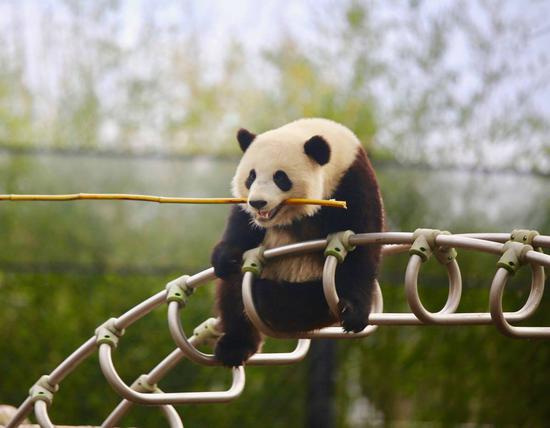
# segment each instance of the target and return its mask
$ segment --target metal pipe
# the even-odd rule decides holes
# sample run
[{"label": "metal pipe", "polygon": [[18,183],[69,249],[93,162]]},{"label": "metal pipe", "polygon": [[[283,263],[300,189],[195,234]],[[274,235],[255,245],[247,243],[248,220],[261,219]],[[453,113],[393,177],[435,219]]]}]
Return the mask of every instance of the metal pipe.
[{"label": "metal pipe", "polygon": [[115,368],[112,359],[111,350],[111,346],[107,344],[101,344],[99,348],[99,360],[101,369],[108,382],[119,395],[135,403],[149,405],[196,403],[219,403],[231,401],[236,398],[242,393],[245,383],[245,378],[244,369],[242,366],[232,369],[233,377],[231,388],[225,391],[203,392],[156,393],[141,393],[132,389],[122,381]]},{"label": "metal pipe", "polygon": [[[510,325],[507,321],[502,308],[502,301],[503,291],[510,274],[505,268],[499,268],[495,275],[491,286],[490,295],[490,312],[492,320],[499,331],[505,335],[518,338],[550,338],[550,327],[517,327]],[[532,265],[534,278],[533,282],[544,282],[544,272],[541,267]]]},{"label": "metal pipe", "polygon": [[383,245],[381,249],[381,253],[384,257],[385,256],[400,254],[406,252],[410,249],[410,245],[408,244],[389,244],[387,245]]},{"label": "metal pipe", "polygon": [[550,248],[550,236],[540,235],[536,235],[533,239],[532,243],[533,247],[539,247]]},{"label": "metal pipe", "polygon": [[166,291],[162,290],[139,304],[135,306],[122,315],[116,319],[115,324],[114,322],[116,328],[121,330],[126,328],[147,314],[160,305],[165,301],[166,295]]},{"label": "metal pipe", "polygon": [[55,428],[49,417],[47,409],[47,403],[42,400],[37,400],[34,404],[34,412],[38,423],[41,428]]},{"label": "metal pipe", "polygon": [[207,281],[212,280],[216,278],[213,267],[211,267],[191,276],[187,279],[186,284],[191,287],[195,288]]},{"label": "metal pipe", "polygon": [[352,245],[385,244],[412,244],[414,240],[413,238],[413,234],[409,232],[380,232],[378,233],[359,233],[351,236],[348,242]]},{"label": "metal pipe", "polygon": [[15,428],[19,426],[31,412],[33,409],[33,402],[31,398],[27,397],[24,401],[19,407],[16,412],[8,423],[5,428]]},{"label": "metal pipe", "polygon": [[503,244],[495,242],[472,238],[462,235],[452,235],[438,234],[435,239],[435,243],[440,246],[460,248],[480,251],[498,255],[502,254],[502,250]]},{"label": "metal pipe", "polygon": [[320,240],[315,240],[292,244],[266,250],[263,254],[265,259],[275,258],[287,255],[295,255],[307,253],[324,249],[327,243],[327,239],[318,239]]},{"label": "metal pipe", "polygon": [[94,335],[78,348],[53,370],[49,376],[49,383],[53,386],[57,385],[69,374],[84,360],[94,352],[96,347],[96,338]]},{"label": "metal pipe", "polygon": [[127,412],[131,408],[133,404],[130,400],[123,399],[108,416],[104,421],[101,426],[101,428],[114,428],[119,421]]},{"label": "metal pipe", "polygon": [[462,233],[460,234],[454,234],[454,236],[458,236],[471,238],[502,243],[504,243],[510,239],[510,233]]},{"label": "metal pipe", "polygon": [[525,261],[530,263],[534,263],[545,266],[550,268],[550,255],[545,254],[537,251],[527,251],[524,257]]}]

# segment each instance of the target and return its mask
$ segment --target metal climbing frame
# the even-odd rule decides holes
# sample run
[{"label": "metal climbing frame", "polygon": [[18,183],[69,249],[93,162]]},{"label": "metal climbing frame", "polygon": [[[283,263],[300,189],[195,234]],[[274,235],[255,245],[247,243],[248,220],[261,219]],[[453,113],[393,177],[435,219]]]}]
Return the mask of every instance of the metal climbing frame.
[{"label": "metal climbing frame", "polygon": [[[516,230],[511,233],[484,233],[452,235],[448,232],[429,229],[417,229],[414,233],[392,232],[356,234],[350,231],[341,232],[323,239],[288,245],[263,251],[261,247],[248,252],[244,255],[242,292],[246,314],[257,329],[267,336],[278,338],[298,338],[297,346],[293,351],[285,353],[258,353],[251,357],[246,365],[270,365],[289,364],[302,360],[308,352],[311,338],[361,338],[371,334],[381,325],[470,325],[493,324],[505,335],[518,338],[550,338],[550,327],[519,327],[509,324],[529,318],[537,309],[544,292],[544,267],[550,267],[550,256],[543,253],[541,248],[550,248],[550,236],[539,235],[536,231]],[[78,348],[48,375],[44,375],[31,387],[28,398],[22,403],[7,427],[16,428],[33,409],[40,427],[55,427],[47,413],[60,383],[94,352],[99,352],[100,368],[107,381],[123,399],[102,424],[102,428],[113,427],[134,403],[160,406],[171,428],[184,426],[173,405],[188,403],[219,403],[236,399],[245,387],[245,372],[243,366],[232,369],[233,378],[231,386],[225,391],[176,392],[168,393],[160,390],[156,384],[184,357],[195,363],[212,366],[220,364],[212,355],[198,351],[198,346],[212,343],[223,334],[218,327],[219,319],[210,318],[197,327],[190,338],[186,336],[181,323],[181,311],[194,291],[215,278],[213,267],[191,276],[184,275],[168,283],[164,289],[136,306],[117,318],[111,318],[97,328],[94,335]],[[324,250],[326,258],[323,274],[323,290],[330,310],[338,315],[338,298],[335,281],[335,269],[355,247],[365,245],[383,245],[382,252],[385,256],[409,251],[410,256],[405,273],[404,287],[411,313],[384,313],[382,292],[379,283],[375,283],[373,305],[368,326],[360,333],[345,333],[338,325],[302,334],[283,334],[270,328],[256,310],[252,296],[253,278],[261,274],[262,266],[274,258]],[[167,303],[168,328],[177,347],[148,373],[140,375],[130,387],[119,376],[113,361],[112,353],[126,329],[163,303]],[[497,263],[497,269],[490,287],[489,299],[490,313],[456,313],[461,298],[462,284],[460,267],[456,259],[456,248],[483,252],[501,256]],[[433,255],[446,268],[449,280],[449,292],[447,302],[439,312],[433,313],[425,309],[418,294],[418,276],[421,267]],[[532,272],[531,290],[525,305],[516,312],[503,312],[502,297],[508,278],[524,264],[529,264]]]}]

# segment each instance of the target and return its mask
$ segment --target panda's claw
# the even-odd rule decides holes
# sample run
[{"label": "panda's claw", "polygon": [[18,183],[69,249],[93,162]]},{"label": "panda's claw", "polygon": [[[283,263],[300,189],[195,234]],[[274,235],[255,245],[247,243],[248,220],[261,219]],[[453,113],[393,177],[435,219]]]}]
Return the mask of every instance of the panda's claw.
[{"label": "panda's claw", "polygon": [[354,305],[347,301],[341,299],[340,304],[340,316],[341,324],[344,330],[348,332],[358,333],[365,329],[368,323],[368,311],[363,310],[356,305]]},{"label": "panda's claw", "polygon": [[240,337],[235,337],[226,334],[219,339],[215,347],[214,354],[217,360],[227,367],[235,367],[240,366],[257,351],[257,345],[251,342],[245,341]]}]

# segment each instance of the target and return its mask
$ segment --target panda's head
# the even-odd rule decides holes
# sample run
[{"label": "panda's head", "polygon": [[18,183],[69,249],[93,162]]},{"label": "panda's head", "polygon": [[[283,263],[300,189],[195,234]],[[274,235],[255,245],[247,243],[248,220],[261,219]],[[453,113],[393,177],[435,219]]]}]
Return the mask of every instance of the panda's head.
[{"label": "panda's head", "polygon": [[232,181],[233,194],[238,197],[247,199],[246,209],[256,224],[264,228],[287,225],[300,218],[313,215],[319,210],[319,206],[311,205],[282,205],[285,200],[291,198],[305,198],[320,199],[324,197],[325,185],[323,170],[331,159],[331,149],[324,137],[317,135],[305,138],[301,133],[283,132],[276,130],[267,132],[257,136],[242,128],[237,135],[237,140],[244,153]]}]

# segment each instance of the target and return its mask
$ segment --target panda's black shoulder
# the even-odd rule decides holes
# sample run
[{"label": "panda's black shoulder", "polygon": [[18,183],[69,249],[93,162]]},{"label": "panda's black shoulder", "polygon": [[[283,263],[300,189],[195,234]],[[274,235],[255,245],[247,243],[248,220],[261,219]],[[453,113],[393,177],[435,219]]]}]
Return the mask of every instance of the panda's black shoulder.
[{"label": "panda's black shoulder", "polygon": [[374,169],[363,148],[359,148],[354,160],[343,174],[331,196],[333,199],[346,201],[347,209],[324,207],[319,211],[316,221],[324,233],[351,229],[357,233],[378,232],[382,230],[384,221],[383,208],[380,192]]}]

